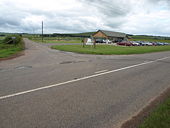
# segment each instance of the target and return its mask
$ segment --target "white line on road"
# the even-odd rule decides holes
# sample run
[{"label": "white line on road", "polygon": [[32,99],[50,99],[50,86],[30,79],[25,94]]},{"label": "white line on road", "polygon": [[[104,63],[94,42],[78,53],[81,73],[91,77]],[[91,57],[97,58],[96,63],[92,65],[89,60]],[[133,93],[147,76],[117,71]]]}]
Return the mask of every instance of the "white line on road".
[{"label": "white line on road", "polygon": [[170,57],[165,57],[163,58],[157,59],[156,61],[164,60],[168,58],[170,58]]},{"label": "white line on road", "polygon": [[95,72],[96,74],[108,71],[109,70],[103,70]]},{"label": "white line on road", "polygon": [[104,72],[97,74],[84,77],[68,81],[52,85],[42,87],[38,88],[25,91],[12,94],[3,96],[0,97],[0,100],[12,97],[21,95],[37,91],[47,89],[54,87],[61,86],[59,85],[64,85],[66,84],[75,82],[87,79],[92,78],[103,75],[116,72],[132,68],[148,64],[159,61],[159,60],[163,60],[169,58],[170,58],[170,57],[163,57],[165,58],[161,58],[154,61],[150,61],[134,65],[129,66],[122,68],[118,69],[105,72]]}]

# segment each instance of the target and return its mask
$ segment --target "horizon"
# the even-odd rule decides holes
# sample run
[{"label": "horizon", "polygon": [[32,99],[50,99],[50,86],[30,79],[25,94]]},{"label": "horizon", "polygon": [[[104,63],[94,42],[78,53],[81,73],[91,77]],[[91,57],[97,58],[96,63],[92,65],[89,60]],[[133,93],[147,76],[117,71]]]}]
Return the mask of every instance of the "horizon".
[{"label": "horizon", "polygon": [[[29,33],[15,32],[14,33],[8,32],[0,32],[0,34],[23,34],[36,35],[42,35],[42,33]],[[156,35],[151,35],[137,34],[133,34],[125,33],[126,35],[139,36],[147,36],[160,37],[166,37],[170,38],[170,36],[166,36]],[[55,34],[79,34],[88,33],[92,33],[94,32],[76,32],[78,33],[74,32],[76,33],[43,33],[46,34],[52,34],[50,35]],[[94,31],[95,34],[96,31]]]}]

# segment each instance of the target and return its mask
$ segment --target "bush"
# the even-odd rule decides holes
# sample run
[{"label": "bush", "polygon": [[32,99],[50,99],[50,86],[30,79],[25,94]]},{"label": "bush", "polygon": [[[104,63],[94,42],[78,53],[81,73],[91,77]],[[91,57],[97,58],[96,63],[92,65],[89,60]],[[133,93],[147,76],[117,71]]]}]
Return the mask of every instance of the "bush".
[{"label": "bush", "polygon": [[3,43],[8,44],[15,44],[16,45],[22,43],[22,37],[19,35],[10,35],[6,37],[3,41]]}]

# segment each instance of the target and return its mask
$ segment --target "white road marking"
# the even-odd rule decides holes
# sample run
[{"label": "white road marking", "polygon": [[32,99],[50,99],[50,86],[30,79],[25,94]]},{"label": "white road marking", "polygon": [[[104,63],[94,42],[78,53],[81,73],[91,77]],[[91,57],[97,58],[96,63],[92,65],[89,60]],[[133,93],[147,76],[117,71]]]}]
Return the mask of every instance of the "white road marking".
[{"label": "white road marking", "polygon": [[161,58],[154,61],[150,61],[138,64],[125,67],[118,69],[105,72],[104,72],[97,74],[84,77],[68,81],[52,85],[42,87],[34,89],[29,90],[16,93],[8,95],[2,96],[1,95],[0,100],[12,97],[21,95],[37,91],[47,89],[54,87],[60,86],[63,85],[70,83],[76,82],[79,81],[88,79],[103,75],[112,73],[128,69],[144,65],[156,62],[160,60],[164,60],[165,59],[170,58],[170,57],[163,57],[165,58]]},{"label": "white road marking", "polygon": [[95,72],[96,74],[108,71],[109,70],[103,70]]},{"label": "white road marking", "polygon": [[164,60],[168,58],[170,58],[170,57],[165,57],[163,58],[157,59],[156,61]]}]

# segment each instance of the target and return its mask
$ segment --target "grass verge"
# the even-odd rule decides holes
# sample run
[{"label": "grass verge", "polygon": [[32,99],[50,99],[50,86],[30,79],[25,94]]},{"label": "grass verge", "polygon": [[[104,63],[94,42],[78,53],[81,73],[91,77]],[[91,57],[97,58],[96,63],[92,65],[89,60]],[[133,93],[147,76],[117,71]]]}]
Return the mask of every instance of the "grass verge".
[{"label": "grass verge", "polygon": [[73,52],[85,54],[92,54],[109,55],[113,55],[111,54],[120,55],[137,54],[149,53],[154,52],[166,51],[170,51],[170,45],[166,46],[143,46],[139,47],[141,46],[125,47],[120,46],[104,45],[97,45],[96,48],[94,48],[91,46],[85,46],[84,48],[80,45],[61,45],[57,46],[52,46],[53,49],[55,49],[63,51]]},{"label": "grass verge", "polygon": [[24,49],[24,44],[22,40],[22,43],[16,44],[18,45],[12,44],[6,44],[1,42],[3,41],[0,41],[0,60],[2,58],[6,58],[18,53]]},{"label": "grass verge", "polygon": [[139,128],[169,128],[170,126],[170,96],[166,101],[157,107],[149,116],[149,117],[146,118],[143,124],[140,125]]}]

